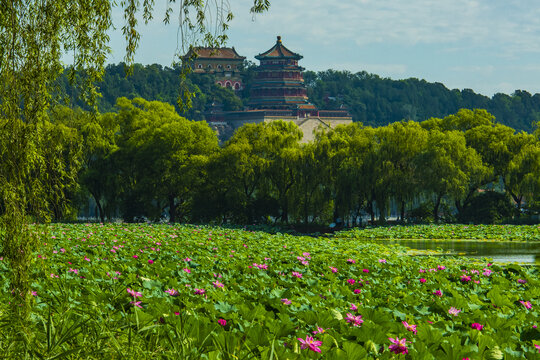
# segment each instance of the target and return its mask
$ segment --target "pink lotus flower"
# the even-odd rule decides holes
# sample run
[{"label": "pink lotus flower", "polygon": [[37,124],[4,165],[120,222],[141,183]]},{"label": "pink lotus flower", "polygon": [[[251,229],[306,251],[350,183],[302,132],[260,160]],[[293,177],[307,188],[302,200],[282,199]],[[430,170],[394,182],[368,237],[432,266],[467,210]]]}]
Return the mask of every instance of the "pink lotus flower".
[{"label": "pink lotus flower", "polygon": [[406,321],[402,321],[402,323],[408,331],[413,332],[416,336],[417,332],[417,325],[409,324]]},{"label": "pink lotus flower", "polygon": [[330,268],[332,272],[333,273],[337,273],[338,271],[339,270],[335,267],[330,267]]},{"label": "pink lotus flower", "polygon": [[439,265],[437,267],[438,270],[444,270],[447,268],[445,266]]},{"label": "pink lotus flower", "polygon": [[321,349],[318,347],[322,345],[322,341],[315,341],[313,337],[309,336],[306,336],[306,339],[298,338],[298,339],[301,344],[301,349],[305,349],[308,348],[313,351],[321,353]]},{"label": "pink lotus flower", "polygon": [[190,272],[191,274],[191,270],[189,268],[185,268],[182,270],[189,274]]},{"label": "pink lotus flower", "polygon": [[389,346],[389,350],[394,353],[397,354],[408,354],[408,349],[406,345],[407,341],[406,338],[400,339],[397,336],[395,339],[391,338],[388,338],[393,344]]},{"label": "pink lotus flower", "polygon": [[456,309],[455,307],[451,307],[448,311],[449,314],[452,315],[457,316],[461,311],[460,309]]},{"label": "pink lotus flower", "polygon": [[219,319],[218,321],[219,325],[224,326],[222,327],[226,326],[227,322],[225,319]]},{"label": "pink lotus flower", "polygon": [[132,304],[134,306],[138,307],[142,309],[141,302],[142,301],[131,301],[130,304]]},{"label": "pink lotus flower", "polygon": [[351,303],[350,310],[355,311],[357,311],[358,308],[357,307],[354,303]]},{"label": "pink lotus flower", "polygon": [[205,294],[205,290],[203,289],[201,289],[195,288],[195,294],[197,295],[201,295]]},{"label": "pink lotus flower", "polygon": [[534,344],[535,348],[539,350],[539,354],[540,352],[540,345],[536,344],[535,345]]},{"label": "pink lotus flower", "polygon": [[482,330],[484,326],[478,323],[472,323],[471,326],[471,328],[475,329],[479,331],[481,331]]},{"label": "pink lotus flower", "polygon": [[353,264],[355,264],[357,262],[353,259],[347,259],[347,262]]},{"label": "pink lotus flower", "polygon": [[187,262],[189,262],[193,260],[188,257],[187,257],[183,260]]},{"label": "pink lotus flower", "polygon": [[153,260],[149,259],[148,262],[148,264],[152,264],[155,262]]},{"label": "pink lotus flower", "polygon": [[282,300],[281,298],[281,302],[286,305],[290,305],[292,303],[289,299],[285,298],[283,298]]},{"label": "pink lotus flower", "polygon": [[354,279],[348,279],[347,282],[352,285],[355,284],[356,280]]},{"label": "pink lotus flower", "polygon": [[361,293],[361,289],[357,289],[359,288],[353,290],[354,294],[360,294]]},{"label": "pink lotus flower", "polygon": [[311,333],[315,334],[321,334],[326,332],[326,329],[319,327],[318,326],[316,330]]},{"label": "pink lotus flower", "polygon": [[176,290],[171,288],[171,289],[166,290],[165,292],[172,296],[178,296],[179,294],[180,293]]},{"label": "pink lotus flower", "polygon": [[363,269],[362,271],[365,273],[369,273],[369,269]]},{"label": "pink lotus flower", "polygon": [[137,259],[138,257],[138,255],[133,255],[133,258]]},{"label": "pink lotus flower", "polygon": [[213,284],[215,288],[223,288],[224,286],[225,285],[219,282],[220,281],[216,281],[211,284]]},{"label": "pink lotus flower", "polygon": [[523,279],[518,279],[517,282],[521,284],[523,284],[527,283],[527,281]]},{"label": "pink lotus flower", "polygon": [[427,280],[424,278],[420,278],[419,282],[420,280],[420,283],[425,283]]},{"label": "pink lotus flower", "polygon": [[492,270],[490,269],[485,268],[482,270],[484,270],[482,274],[486,276],[490,276],[492,274]]},{"label": "pink lotus flower", "polygon": [[299,278],[302,278],[302,274],[298,272],[293,271],[292,274],[292,276]]},{"label": "pink lotus flower", "polygon": [[127,288],[127,292],[133,297],[142,297],[142,293],[135,291],[129,288]]},{"label": "pink lotus flower", "polygon": [[437,296],[442,297],[443,295],[441,290],[437,290],[434,292],[432,293]]},{"label": "pink lotus flower", "polygon": [[471,281],[471,277],[466,275],[462,275],[460,279],[461,282],[467,282]]},{"label": "pink lotus flower", "polygon": [[347,323],[352,323],[353,326],[358,327],[364,322],[361,315],[356,315],[356,316],[350,313],[347,313],[346,318],[345,318]]},{"label": "pink lotus flower", "polygon": [[33,296],[37,296],[38,295],[36,291],[31,291],[31,295]]},{"label": "pink lotus flower", "polygon": [[378,259],[379,263],[387,263],[386,259],[379,259],[379,261]]},{"label": "pink lotus flower", "polygon": [[78,269],[74,269],[70,268],[68,271],[68,272],[72,272],[76,274],[78,274]]},{"label": "pink lotus flower", "polygon": [[519,302],[527,309],[532,309],[532,304],[528,301],[524,301],[520,300]]}]

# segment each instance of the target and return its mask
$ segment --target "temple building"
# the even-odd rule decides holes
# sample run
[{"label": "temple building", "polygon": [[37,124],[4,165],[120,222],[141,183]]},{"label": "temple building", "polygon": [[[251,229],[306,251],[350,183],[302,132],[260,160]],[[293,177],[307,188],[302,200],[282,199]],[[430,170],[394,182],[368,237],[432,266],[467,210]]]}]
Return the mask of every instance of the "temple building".
[{"label": "temple building", "polygon": [[255,78],[250,88],[250,99],[244,111],[214,113],[207,117],[208,123],[217,130],[221,140],[225,140],[233,134],[236,129],[247,123],[255,123],[279,120],[293,121],[300,127],[304,134],[303,141],[308,141],[312,139],[314,130],[319,127],[330,128],[338,125],[351,123],[352,119],[347,110],[343,109],[337,110],[320,110],[309,101],[302,73],[303,69],[298,63],[302,56],[286,48],[283,44],[280,36],[278,36],[275,45],[268,50],[254,57],[261,62],[257,69]]},{"label": "temple building", "polygon": [[243,86],[240,73],[245,57],[238,54],[234,48],[212,48],[199,47],[195,48],[191,48],[187,54],[182,59],[190,59],[192,68],[195,73],[205,73],[214,75],[218,85],[236,90],[241,90]]},{"label": "temple building", "polygon": [[255,79],[251,88],[249,108],[258,109],[294,109],[300,106],[304,107],[310,104],[312,109],[316,108],[308,102],[307,92],[302,75],[303,68],[298,65],[298,60],[302,59],[302,56],[289,50],[283,44],[279,35],[276,44],[269,50],[254,57],[261,62],[257,70]]}]

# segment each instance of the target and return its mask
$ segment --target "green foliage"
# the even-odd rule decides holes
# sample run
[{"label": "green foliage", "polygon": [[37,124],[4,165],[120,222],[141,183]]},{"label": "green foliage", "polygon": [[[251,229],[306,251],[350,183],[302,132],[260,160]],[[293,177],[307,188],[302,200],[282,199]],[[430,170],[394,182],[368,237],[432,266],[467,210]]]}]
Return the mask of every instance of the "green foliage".
[{"label": "green foliage", "polygon": [[[487,266],[488,261],[446,256],[409,256],[403,247],[389,247],[365,240],[370,233],[378,232],[381,237],[412,233],[420,237],[455,235],[483,237],[489,234],[505,239],[539,231],[534,227],[485,226],[451,226],[387,227],[339,233],[335,238],[303,237],[206,226],[126,224],[33,225],[32,230],[40,234],[39,244],[48,243],[31,254],[39,260],[32,270],[31,297],[35,310],[28,324],[31,334],[25,354],[16,353],[12,345],[17,333],[0,331],[0,349],[5,358],[141,359],[148,358],[179,359],[395,359],[396,355],[389,350],[390,338],[407,339],[408,355],[398,355],[404,358],[452,359],[473,358],[536,358],[539,352],[534,346],[540,338],[537,326],[540,287],[537,268],[512,264]],[[320,353],[301,348],[299,340],[308,335],[321,342]],[[2,292],[0,310],[4,311],[9,295]],[[462,311],[456,317],[447,312],[452,306]],[[350,321],[351,315],[362,317],[357,327]],[[416,326],[416,333],[407,329],[403,321]],[[472,329],[473,322],[483,325],[483,330]],[[519,301],[530,302],[530,310]],[[293,276],[293,272],[301,272],[302,278]],[[205,289],[204,294],[197,293],[196,289]],[[6,274],[0,271],[0,281]],[[441,290],[441,296],[432,293]]]},{"label": "green foliage", "polygon": [[443,118],[451,114],[457,113],[461,109],[486,109],[500,123],[520,131],[532,132],[540,119],[540,94],[532,95],[526,91],[517,90],[511,95],[498,93],[490,98],[473,92],[471,89],[447,89],[442,83],[432,83],[414,78],[399,80],[384,78],[365,72],[352,73],[348,71],[327,70],[315,73],[310,71],[305,72],[304,76],[308,89],[308,95],[313,103],[322,109],[336,109],[343,105],[348,108],[354,120],[370,126],[382,126],[403,120],[424,121],[434,117]]},{"label": "green foliage", "polygon": [[[471,89],[457,90],[449,90],[441,83],[431,83],[417,79],[393,80],[364,72],[354,74],[346,71],[329,70],[316,73],[311,71],[305,71],[304,76],[310,100],[321,109],[331,110],[346,106],[355,121],[368,126],[383,126],[396,122],[411,120],[419,122],[430,120],[432,126],[437,126],[437,118],[448,118],[444,125],[446,131],[451,129],[465,131],[473,125],[492,125],[495,121],[520,131],[532,132],[540,120],[540,94],[532,95],[525,91],[517,90],[512,95],[496,94],[491,98],[475,93]],[[193,94],[191,108],[185,111],[180,109],[177,100],[180,94],[178,83],[182,70],[180,66],[166,67],[157,64],[149,65],[134,64],[131,68],[132,74],[126,77],[125,64],[106,66],[102,81],[98,83],[102,97],[98,99],[98,107],[101,112],[113,111],[117,98],[124,97],[133,98],[137,97],[166,102],[174,105],[179,113],[192,120],[205,120],[205,112],[212,110],[212,103],[222,104],[224,110],[238,110],[249,102],[250,90],[254,75],[255,64],[247,61],[241,74],[245,88],[237,94],[230,90],[216,85],[213,76],[193,73],[185,74],[182,85]],[[68,76],[62,76],[59,80],[59,93],[70,99],[72,103],[82,107],[87,106],[77,98],[78,91],[70,86]],[[476,109],[464,118],[457,117],[451,114],[460,113],[460,109]]]},{"label": "green foliage", "polygon": [[[224,88],[216,84],[213,75],[189,73],[182,79],[183,85],[191,94],[191,107],[182,110],[177,101],[180,95],[179,83],[181,75],[181,70],[180,66],[166,67],[157,64],[149,65],[134,64],[130,69],[130,74],[127,73],[126,64],[120,63],[116,65],[111,64],[106,66],[102,81],[97,82],[101,95],[97,102],[98,110],[103,113],[115,111],[117,99],[123,97],[131,99],[138,98],[143,98],[149,101],[161,101],[175,106],[176,111],[191,120],[204,120],[206,113],[213,110],[213,104],[220,104],[225,111],[241,110],[243,106],[242,100],[236,95],[233,90]],[[70,83],[68,77],[64,75],[58,78],[59,92],[69,99],[70,104],[83,108],[88,109],[87,105],[79,98],[77,89]]]},{"label": "green foliage", "polygon": [[506,194],[493,191],[485,191],[473,197],[466,207],[459,214],[461,222],[468,222],[486,224],[497,224],[516,215],[517,210]]},{"label": "green foliage", "polygon": [[[119,216],[128,221],[144,218],[159,220],[166,216],[171,221],[254,223],[294,223],[315,228],[334,222],[351,225],[358,224],[367,215],[383,224],[391,211],[401,220],[427,221],[436,220],[442,215],[446,221],[469,221],[463,213],[480,188],[497,188],[513,198],[518,208],[533,211],[538,191],[537,140],[532,136],[492,122],[492,116],[484,111],[462,110],[443,119],[433,118],[424,122],[400,122],[377,128],[365,127],[358,123],[318,130],[312,143],[300,143],[301,131],[291,122],[277,121],[241,126],[229,141],[219,148],[215,134],[205,122],[185,120],[170,105],[162,102],[120,98],[116,107],[118,112],[92,116],[84,111],[58,106],[50,111],[51,120],[63,135],[53,141],[64,160],[57,163],[58,173],[48,170],[50,181],[60,181],[67,186],[56,202],[70,211],[54,213],[54,219],[68,218],[77,204],[85,216],[113,219]],[[419,214],[415,209],[426,203],[432,204],[431,215]],[[96,214],[88,214],[89,196],[96,208]],[[79,187],[73,182],[78,171]],[[42,149],[52,151],[50,144]]]},{"label": "green foliage", "polygon": [[[57,78],[63,71],[62,55],[73,52],[73,66],[68,70],[71,84],[79,85],[79,96],[94,109],[98,92],[93,82],[101,78],[108,49],[108,31],[112,25],[112,8],[115,3],[108,0],[82,1],[55,0],[51,1],[21,1],[2,2],[0,9],[0,107],[1,134],[0,157],[0,202],[2,213],[0,225],[2,253],[10,267],[9,284],[12,296],[8,323],[14,327],[10,330],[22,335],[15,344],[23,349],[28,345],[24,325],[29,313],[28,289],[29,285],[29,270],[33,264],[30,251],[35,245],[35,236],[28,232],[27,224],[33,214],[43,217],[44,210],[50,205],[56,217],[67,217],[66,207],[62,205],[66,193],[72,192],[71,184],[78,171],[77,153],[76,133],[60,124],[49,125],[45,120],[53,94],[62,95],[55,86]],[[230,10],[216,4],[217,11],[200,1],[184,0],[177,3],[181,17],[179,24],[183,29],[182,46],[193,41],[192,35],[201,36],[205,45],[219,46],[227,39],[225,32],[233,16]],[[131,64],[140,37],[137,31],[137,11],[142,8],[143,18],[147,23],[152,17],[154,1],[144,0],[142,5],[137,1],[123,1],[119,4],[124,11],[125,25],[122,29],[126,39],[126,60]],[[269,0],[254,0],[250,10],[253,14],[265,11],[269,6]],[[168,3],[164,21],[169,22],[173,4]],[[185,100],[191,97],[189,90],[182,91]],[[215,15],[214,25],[208,23]],[[13,353],[15,359],[20,354]]]}]

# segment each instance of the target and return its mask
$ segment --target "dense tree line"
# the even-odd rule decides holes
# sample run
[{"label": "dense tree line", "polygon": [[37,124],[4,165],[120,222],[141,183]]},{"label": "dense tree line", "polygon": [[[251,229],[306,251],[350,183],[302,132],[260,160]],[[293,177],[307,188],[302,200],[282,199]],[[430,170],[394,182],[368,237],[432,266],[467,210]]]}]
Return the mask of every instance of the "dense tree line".
[{"label": "dense tree line", "polygon": [[[152,101],[156,100],[174,105],[176,110],[180,112],[177,102],[179,95],[179,80],[182,70],[178,67],[166,67],[156,64],[144,66],[140,64],[135,64],[130,68],[132,73],[128,76],[126,72],[127,68],[124,63],[107,65],[102,81],[97,84],[101,95],[98,101],[98,110],[102,113],[114,111],[117,99],[121,97],[132,99],[139,97]],[[186,75],[185,84],[193,96],[192,107],[181,115],[193,120],[203,120],[206,111],[211,110],[213,104],[219,104],[226,111],[240,110],[243,106],[241,98],[235,95],[234,91],[216,85],[213,76],[204,74],[192,74]],[[77,88],[71,84],[69,77],[70,69],[57,79],[58,93],[65,105],[90,109],[79,95]],[[246,71],[245,76],[251,76],[252,71]]]},{"label": "dense tree line", "polygon": [[[327,70],[318,73],[307,71],[304,75],[310,100],[322,109],[334,109],[344,105],[350,112],[354,120],[370,126],[380,126],[403,120],[424,121],[434,116],[441,118],[454,113],[463,108],[472,109],[478,108],[485,109],[496,117],[498,123],[504,124],[520,131],[532,132],[540,119],[540,94],[532,95],[526,91],[516,90],[512,95],[496,94],[491,98],[476,93],[469,89],[459,90],[449,90],[441,83],[431,83],[417,79],[393,80],[365,72],[353,73],[342,71]],[[176,103],[179,95],[178,80],[181,70],[177,67],[164,67],[158,64],[143,66],[135,63],[132,75],[126,77],[124,64],[106,66],[103,81],[98,85],[102,95],[97,105],[101,112],[113,111],[117,98],[124,97],[132,99],[137,97],[171,103],[180,111]],[[186,80],[187,85],[194,95],[192,108],[181,115],[193,120],[203,120],[206,112],[210,111],[217,103],[225,110],[240,110],[249,100],[249,92],[254,75],[255,63],[246,62],[242,74],[244,89],[236,94],[231,90],[215,85],[211,75],[189,74]],[[62,76],[59,81],[61,94],[67,99],[78,99],[78,93],[71,87],[67,76]],[[79,100],[73,100],[74,105],[84,107],[84,103]]]},{"label": "dense tree line", "polygon": [[[71,169],[77,166],[78,180],[68,190],[72,203],[53,214],[57,221],[75,216],[78,210],[84,212],[91,197],[96,216],[103,221],[118,218],[130,221],[140,218],[156,220],[166,217],[171,221],[206,222],[306,224],[327,223],[341,219],[350,224],[357,224],[364,215],[383,224],[392,210],[400,219],[491,222],[519,216],[522,211],[535,211],[540,191],[540,144],[538,137],[494,122],[493,116],[484,110],[463,110],[443,118],[431,118],[423,122],[403,121],[375,128],[356,123],[317,133],[314,142],[302,143],[302,132],[294,123],[281,121],[244,125],[220,148],[215,134],[205,121],[191,121],[178,115],[172,105],[163,102],[118,98],[116,111],[94,117],[83,111],[60,106],[50,112],[51,126],[65,129],[56,141],[56,147],[69,149],[77,143],[78,148],[65,154]],[[486,207],[485,212],[477,212],[480,207]]]},{"label": "dense tree line", "polygon": [[460,109],[485,109],[496,117],[498,122],[520,131],[532,132],[540,119],[540,94],[532,95],[526,91],[516,90],[512,95],[508,95],[499,93],[490,98],[476,93],[470,89],[456,90],[450,90],[440,83],[432,83],[414,78],[402,80],[394,80],[363,72],[353,73],[346,71],[327,70],[320,72],[306,72],[304,77],[308,86],[308,95],[312,101],[321,108],[335,108],[344,105],[348,108],[354,120],[373,126],[384,125],[404,119],[418,121],[423,121],[431,117],[443,117],[455,113]]}]

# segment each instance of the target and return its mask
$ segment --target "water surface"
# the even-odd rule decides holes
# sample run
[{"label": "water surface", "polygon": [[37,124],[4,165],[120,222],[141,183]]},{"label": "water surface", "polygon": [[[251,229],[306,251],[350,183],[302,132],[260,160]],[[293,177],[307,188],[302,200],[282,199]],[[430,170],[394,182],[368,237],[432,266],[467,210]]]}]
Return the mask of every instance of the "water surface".
[{"label": "water surface", "polygon": [[387,244],[397,244],[405,246],[412,249],[423,250],[439,250],[457,255],[479,258],[492,258],[494,262],[505,263],[515,262],[540,265],[540,242],[508,242],[465,240],[430,240],[420,239],[416,240],[404,239],[401,240],[393,239],[391,240],[376,240],[376,242]]}]

